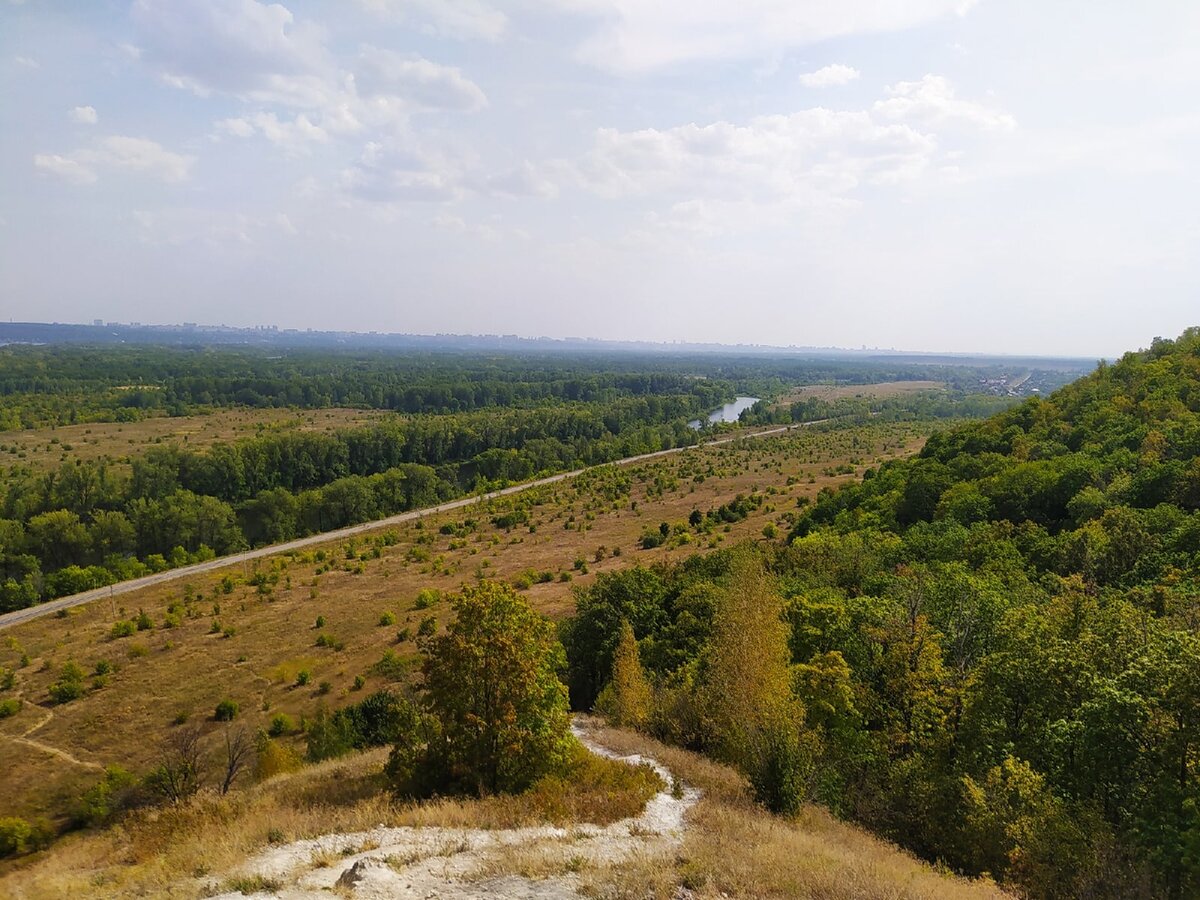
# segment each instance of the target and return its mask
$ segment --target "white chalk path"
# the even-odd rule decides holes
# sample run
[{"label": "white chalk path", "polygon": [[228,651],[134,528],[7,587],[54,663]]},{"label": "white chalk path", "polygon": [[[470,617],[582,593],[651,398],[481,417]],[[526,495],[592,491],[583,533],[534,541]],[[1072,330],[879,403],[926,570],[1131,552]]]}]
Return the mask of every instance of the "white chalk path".
[{"label": "white chalk path", "polygon": [[[666,787],[652,798],[640,814],[605,826],[583,824],[566,828],[549,826],[494,830],[434,827],[383,827],[355,833],[334,833],[265,850],[238,870],[220,879],[260,877],[273,883],[273,890],[249,895],[257,899],[327,900],[332,894],[370,900],[401,898],[479,898],[557,900],[581,898],[579,871],[612,869],[633,858],[667,858],[683,839],[686,814],[701,796],[698,789],[686,786],[672,791],[673,774],[654,759],[638,755],[621,756],[597,743],[585,728],[573,724],[572,731],[591,752],[633,765],[648,764],[658,773]],[[520,867],[521,861],[553,874],[540,879],[505,873]],[[238,900],[247,896],[236,892],[219,895],[217,900]]]}]

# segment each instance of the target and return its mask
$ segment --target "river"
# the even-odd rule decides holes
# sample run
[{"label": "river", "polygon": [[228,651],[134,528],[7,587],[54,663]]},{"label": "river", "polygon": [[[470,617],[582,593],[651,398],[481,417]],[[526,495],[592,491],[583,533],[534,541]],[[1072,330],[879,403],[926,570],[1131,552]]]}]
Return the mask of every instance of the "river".
[{"label": "river", "polygon": [[[742,411],[749,408],[759,401],[759,398],[737,396],[733,402],[725,404],[708,415],[707,422],[713,424],[724,422],[731,423],[737,422]],[[689,427],[698,431],[702,426],[701,420],[697,419],[688,423]]]}]

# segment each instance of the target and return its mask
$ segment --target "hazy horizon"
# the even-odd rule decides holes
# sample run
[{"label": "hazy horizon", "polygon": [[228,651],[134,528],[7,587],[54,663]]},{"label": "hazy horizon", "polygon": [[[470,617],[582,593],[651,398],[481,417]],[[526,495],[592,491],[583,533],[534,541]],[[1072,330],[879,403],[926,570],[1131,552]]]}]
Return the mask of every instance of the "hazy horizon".
[{"label": "hazy horizon", "polygon": [[0,0],[0,316],[27,321],[203,322],[365,332],[495,334],[647,341],[1109,358],[1196,323],[1199,116],[1192,100],[1200,81],[1200,6],[1168,1],[1135,13],[1122,4],[922,0],[904,3],[639,3],[632,0],[357,0],[347,3],[166,0],[77,4],[49,0]]}]

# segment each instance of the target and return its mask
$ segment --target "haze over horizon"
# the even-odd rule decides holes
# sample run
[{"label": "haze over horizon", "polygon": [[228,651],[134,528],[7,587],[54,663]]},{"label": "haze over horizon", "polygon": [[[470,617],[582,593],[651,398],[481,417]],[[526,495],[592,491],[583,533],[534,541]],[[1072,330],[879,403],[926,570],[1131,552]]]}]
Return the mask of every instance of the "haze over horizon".
[{"label": "haze over horizon", "polygon": [[922,0],[907,3],[641,2],[634,0],[358,0],[346,3],[168,0],[79,4],[45,0],[0,0],[0,316],[31,321],[189,321],[355,331],[482,334],[1084,356],[1113,356],[1196,323],[1198,204],[1200,6],[1167,1],[1133,16],[1124,4]]}]

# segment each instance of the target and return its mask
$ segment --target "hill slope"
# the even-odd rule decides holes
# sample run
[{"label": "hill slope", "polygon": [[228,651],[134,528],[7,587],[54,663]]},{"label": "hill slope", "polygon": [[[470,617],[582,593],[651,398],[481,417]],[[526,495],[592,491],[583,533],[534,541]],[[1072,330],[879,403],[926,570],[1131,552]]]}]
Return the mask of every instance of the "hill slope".
[{"label": "hill slope", "polygon": [[203,795],[178,808],[129,818],[121,827],[70,838],[0,878],[0,893],[18,898],[155,896],[196,897],[222,892],[290,896],[324,895],[347,872],[336,892],[348,896],[436,896],[645,897],[720,896],[855,898],[859,900],[999,900],[1006,895],[990,885],[949,877],[814,808],[792,823],[772,817],[750,804],[745,783],[730,770],[635,734],[585,723],[591,744],[614,755],[645,754],[661,761],[663,774],[686,783],[682,789],[664,791],[631,818],[609,799],[564,812],[563,797],[536,788],[531,797],[409,805],[394,804],[375,788],[382,757],[379,752],[356,755],[269,780],[238,796]]},{"label": "hill slope", "polygon": [[793,647],[798,663],[830,669],[828,653],[837,653],[848,666],[857,716],[829,729],[828,760],[840,774],[826,789],[826,801],[931,858],[940,858],[967,872],[990,871],[1036,896],[1195,896],[1200,890],[1200,510],[1200,329],[1189,329],[1177,341],[1160,340],[1043,399],[1034,399],[992,418],[933,435],[916,459],[884,464],[854,486],[824,493],[800,519],[777,566],[792,597]]}]

